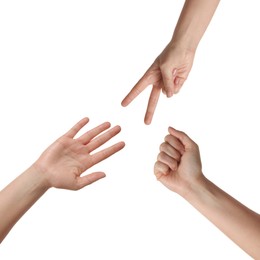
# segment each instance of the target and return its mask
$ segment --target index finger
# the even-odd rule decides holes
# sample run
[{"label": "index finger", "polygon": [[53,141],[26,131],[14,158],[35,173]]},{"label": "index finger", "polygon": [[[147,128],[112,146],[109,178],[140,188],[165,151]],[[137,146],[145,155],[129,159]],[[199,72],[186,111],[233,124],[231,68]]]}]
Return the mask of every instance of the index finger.
[{"label": "index finger", "polygon": [[175,149],[181,153],[179,154],[183,154],[184,150],[185,152],[185,147],[181,140],[176,136],[175,136],[170,133],[170,134],[165,137],[164,140]]},{"label": "index finger", "polygon": [[143,76],[136,84],[127,95],[120,104],[124,107],[128,105],[144,90],[149,84],[147,84],[146,74],[143,75]]},{"label": "index finger", "polygon": [[105,130],[109,128],[112,125],[109,122],[105,122],[96,127],[88,131],[78,138],[78,140],[84,144],[85,144],[89,143],[92,139],[101,133]]},{"label": "index finger", "polygon": [[121,105],[125,107],[126,106],[132,102],[146,87],[154,83],[159,81],[161,77],[160,75],[160,71],[156,66],[154,62],[150,67],[145,73],[142,77],[136,84],[128,94],[123,100],[121,103]]},{"label": "index finger", "polygon": [[75,136],[80,130],[81,129],[89,122],[89,118],[86,117],[82,119],[69,130],[65,135],[66,136],[71,137],[69,138],[74,138]]}]

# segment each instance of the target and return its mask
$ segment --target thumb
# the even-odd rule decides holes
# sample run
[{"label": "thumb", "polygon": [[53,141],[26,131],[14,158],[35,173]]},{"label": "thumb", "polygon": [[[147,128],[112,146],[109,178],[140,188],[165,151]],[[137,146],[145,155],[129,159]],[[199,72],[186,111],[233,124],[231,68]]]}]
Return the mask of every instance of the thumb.
[{"label": "thumb", "polygon": [[177,72],[177,71],[175,68],[173,72],[170,70],[162,70],[162,78],[164,85],[167,96],[167,97],[171,97],[174,93],[174,79]]},{"label": "thumb", "polygon": [[175,85],[174,89],[174,93],[177,94],[179,92],[185,81],[185,79],[183,78],[176,77],[174,80],[174,85]]},{"label": "thumb", "polygon": [[76,188],[80,189],[97,181],[105,177],[106,177],[105,173],[101,172],[95,172],[90,174],[89,174],[82,177],[79,177],[78,180],[78,187]]}]

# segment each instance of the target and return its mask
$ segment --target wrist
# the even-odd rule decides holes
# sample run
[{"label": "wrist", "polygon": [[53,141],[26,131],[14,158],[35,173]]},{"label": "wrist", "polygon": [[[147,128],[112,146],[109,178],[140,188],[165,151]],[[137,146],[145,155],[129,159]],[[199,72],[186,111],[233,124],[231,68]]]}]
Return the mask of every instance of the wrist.
[{"label": "wrist", "polygon": [[35,184],[39,190],[47,191],[51,186],[46,175],[42,169],[37,163],[36,161],[27,171],[33,176],[33,179]]},{"label": "wrist", "polygon": [[185,187],[179,195],[183,197],[186,200],[190,202],[191,201],[196,198],[203,196],[204,196],[204,194],[210,191],[210,181],[201,173],[200,177]]},{"label": "wrist", "polygon": [[190,40],[187,38],[183,37],[182,39],[178,39],[173,36],[173,37],[169,43],[168,46],[171,48],[178,49],[182,52],[188,53],[194,55],[195,55],[196,50],[197,48],[197,44],[195,44]]}]

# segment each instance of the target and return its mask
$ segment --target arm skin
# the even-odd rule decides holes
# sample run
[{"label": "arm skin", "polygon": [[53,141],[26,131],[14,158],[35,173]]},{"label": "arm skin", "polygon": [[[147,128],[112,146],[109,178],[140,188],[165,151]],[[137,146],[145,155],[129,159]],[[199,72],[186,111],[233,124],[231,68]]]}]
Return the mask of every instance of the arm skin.
[{"label": "arm skin", "polygon": [[122,106],[127,106],[145,89],[150,85],[153,85],[144,120],[145,124],[150,124],[152,120],[159,98],[161,90],[165,94],[170,97],[174,94],[178,93],[187,78],[192,67],[195,54],[197,47],[212,18],[220,0],[186,0],[176,26],[171,40],[159,56],[155,60],[154,62],[128,94],[122,102]]},{"label": "arm skin", "polygon": [[110,123],[106,122],[85,133],[76,139],[75,136],[79,131],[83,127],[89,122],[88,118],[84,118],[65,134],[55,141],[52,145],[47,148],[35,163],[0,192],[0,242],[2,242],[11,229],[16,223],[26,212],[46,191],[52,187],[73,190],[78,190],[106,176],[103,172],[96,172],[83,176],[81,176],[85,171],[101,161],[109,157],[120,150],[124,147],[124,143],[120,142],[93,154],[91,154],[94,150],[104,144],[109,140],[120,132],[120,127],[116,126],[105,132],[110,127]]},{"label": "arm skin", "polygon": [[158,180],[164,185],[172,191],[180,195],[208,219],[218,228],[248,254],[255,259],[260,259],[260,215],[251,210],[222,190],[209,180],[203,175],[200,157],[199,148],[187,135],[170,127],[169,132],[170,134],[165,137],[165,142],[160,145],[160,152],[154,167],[154,172]]}]

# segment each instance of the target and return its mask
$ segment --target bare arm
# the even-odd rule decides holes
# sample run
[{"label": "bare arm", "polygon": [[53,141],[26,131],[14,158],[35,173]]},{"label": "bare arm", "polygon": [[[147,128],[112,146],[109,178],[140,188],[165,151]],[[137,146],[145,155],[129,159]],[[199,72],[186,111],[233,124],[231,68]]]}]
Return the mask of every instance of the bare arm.
[{"label": "bare arm", "polygon": [[0,192],[0,242],[4,241],[3,240],[15,224],[35,202],[48,190],[48,186],[43,177],[43,176],[33,169],[33,167],[31,167],[18,177],[5,188]]},{"label": "bare arm", "polygon": [[207,218],[225,234],[246,252],[254,258],[259,260],[260,254],[260,215],[251,210],[222,190],[213,183],[206,179],[205,182],[194,188],[185,198],[186,200]]},{"label": "bare arm", "polygon": [[188,76],[192,67],[195,54],[197,47],[212,18],[220,0],[186,0],[176,26],[171,40],[159,56],[155,60],[142,77],[136,84],[122,101],[122,106],[127,106],[145,89],[150,85],[153,86],[148,103],[144,121],[146,124],[150,124],[152,120],[159,98],[161,91],[169,97],[171,97],[174,93],[178,93]]},{"label": "bare arm", "polygon": [[79,122],[69,131],[64,135],[58,139],[49,147],[45,151],[35,163],[0,192],[0,244],[12,228],[16,223],[26,212],[49,188],[53,187],[65,189],[76,190],[80,189],[106,176],[103,172],[96,172],[83,176],[82,175],[85,171],[101,161],[109,157],[120,150],[124,147],[124,143],[120,142],[107,148],[95,153],[92,152],[118,134],[121,130],[119,126],[114,127],[105,132],[110,126],[110,123],[106,122],[85,133],[76,139],[75,136],[81,128],[87,124],[88,119],[84,118]]},{"label": "bare arm", "polygon": [[186,0],[178,21],[174,31],[173,37],[172,38],[170,44],[175,44],[182,46],[187,49],[195,52],[201,39],[209,24],[211,20],[220,1],[221,0]]},{"label": "bare arm", "polygon": [[198,146],[185,134],[172,128],[169,128],[170,135],[166,136],[165,141],[161,146],[157,161],[154,169],[157,179],[169,189],[179,194],[207,218],[242,249],[255,259],[260,259],[260,215],[251,210],[229,195],[207,179],[202,173],[202,170]]}]

